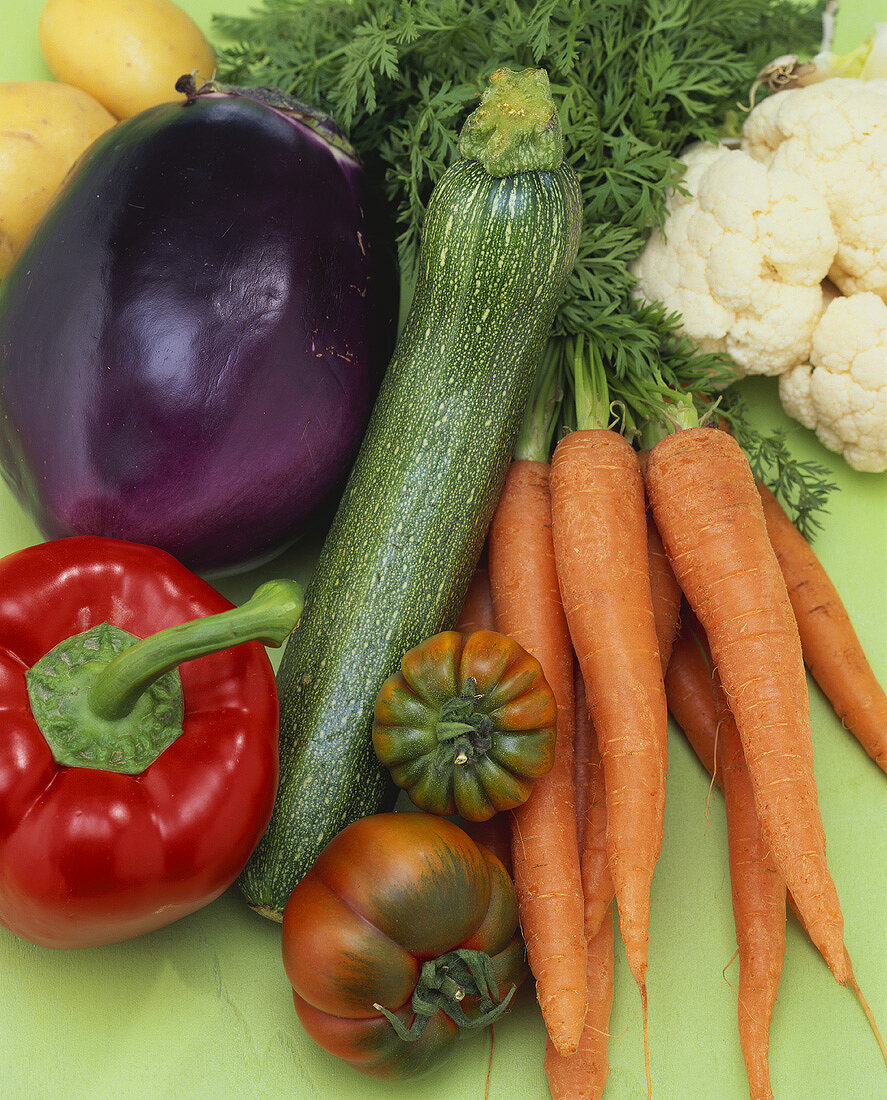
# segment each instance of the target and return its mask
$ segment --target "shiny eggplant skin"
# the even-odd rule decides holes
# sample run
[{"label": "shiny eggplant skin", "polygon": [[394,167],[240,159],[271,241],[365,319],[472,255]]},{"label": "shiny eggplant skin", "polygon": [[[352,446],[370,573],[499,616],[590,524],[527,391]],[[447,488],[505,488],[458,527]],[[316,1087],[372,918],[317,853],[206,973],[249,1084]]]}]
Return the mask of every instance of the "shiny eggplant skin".
[{"label": "shiny eggplant skin", "polygon": [[81,159],[0,289],[0,464],[10,487],[46,537],[93,533],[159,546],[198,572],[231,571],[267,559],[298,537],[340,489],[358,447],[395,336],[398,273],[384,220],[356,157],[303,121],[245,95],[213,93],[155,107],[111,129]]}]

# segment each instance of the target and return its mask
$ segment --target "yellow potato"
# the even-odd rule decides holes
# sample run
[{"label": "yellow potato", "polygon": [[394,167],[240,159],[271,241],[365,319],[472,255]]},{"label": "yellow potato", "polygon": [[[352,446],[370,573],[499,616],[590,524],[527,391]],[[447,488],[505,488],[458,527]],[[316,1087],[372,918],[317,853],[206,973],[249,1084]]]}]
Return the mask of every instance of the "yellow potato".
[{"label": "yellow potato", "polygon": [[0,82],[0,278],[5,276],[33,227],[49,205],[59,185],[78,158],[97,137],[115,124],[115,119],[104,107],[81,89],[50,81]]},{"label": "yellow potato", "polygon": [[181,75],[197,71],[199,82],[213,77],[216,57],[203,34],[189,16],[169,0],[47,0],[39,19],[39,42],[44,59],[55,78],[87,91],[120,120],[158,104],[178,99],[174,84]]}]

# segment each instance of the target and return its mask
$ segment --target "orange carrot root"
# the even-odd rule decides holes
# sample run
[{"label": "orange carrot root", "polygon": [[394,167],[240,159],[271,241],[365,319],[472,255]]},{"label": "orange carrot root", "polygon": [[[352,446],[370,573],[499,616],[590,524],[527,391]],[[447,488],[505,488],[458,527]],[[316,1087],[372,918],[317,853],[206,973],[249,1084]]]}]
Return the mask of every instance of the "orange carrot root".
[{"label": "orange carrot root", "polygon": [[784,577],[798,626],[805,663],[842,722],[876,763],[887,773],[887,695],[874,674],[840,596],[811,547],[793,524],[769,489],[758,484],[770,540]]},{"label": "orange carrot root", "polygon": [[745,456],[731,435],[709,427],[679,431],[661,442],[651,451],[647,472],[647,488],[656,524],[680,585],[704,629],[742,740],[763,835],[804,919],[809,934],[841,984],[848,980],[843,941],[843,920],[835,886],[826,864],[824,831],[817,801],[806,680],[797,626],[781,572],[767,534],[760,497]]},{"label": "orange carrot root", "polygon": [[477,567],[474,574],[460,612],[455,629],[465,634],[480,630],[497,630],[490,589],[488,567],[483,560]]},{"label": "orange carrot root", "polygon": [[853,973],[851,961],[848,954],[846,959],[847,967],[850,973],[847,984],[855,995],[866,1017],[872,1031],[879,1046],[883,1059],[887,1064],[887,1048],[871,1009]]},{"label": "orange carrot root", "polygon": [[[614,995],[615,976],[613,914],[613,887],[605,852],[606,815],[601,764],[595,731],[588,715],[581,673],[577,666],[574,670],[576,721],[574,741],[577,827],[580,850],[585,846],[582,867],[585,896],[585,932],[587,943],[587,973],[588,1007],[578,1051],[567,1057],[559,1056],[549,1038],[546,1044],[544,1066],[553,1100],[598,1100],[603,1094],[609,1071],[607,1048],[610,1017]],[[589,864],[588,857],[589,832],[596,835],[595,855]]]},{"label": "orange carrot root", "polygon": [[609,1071],[607,1052],[610,1018],[614,995],[614,925],[611,907],[596,934],[588,940],[587,969],[587,982],[589,1001],[583,1032],[577,1052],[567,1057],[559,1055],[550,1039],[547,1040],[544,1061],[544,1068],[553,1100],[599,1100],[603,1095]]},{"label": "orange carrot root", "polygon": [[605,776],[608,850],[627,961],[640,991],[644,1013],[645,1061],[649,1070],[646,1022],[646,973],[651,881],[661,846],[665,790],[667,711],[652,607],[643,481],[636,453],[622,436],[607,430],[574,431],[557,444],[551,468],[552,524],[558,575],[570,632],[582,672],[592,719],[598,735]]},{"label": "orange carrot root", "polygon": [[605,789],[601,758],[596,735],[586,704],[584,683],[577,667],[574,682],[576,703],[575,758],[576,792],[582,881],[585,904],[585,925],[587,938],[593,937],[607,918],[611,918],[614,887],[607,854],[606,839],[606,812]]},{"label": "orange carrot root", "polygon": [[536,783],[527,802],[512,812],[512,852],[515,887],[530,967],[535,977],[537,996],[549,1036],[561,1055],[577,1051],[583,1030],[587,1005],[586,950],[573,775],[573,654],[557,582],[552,545],[548,465],[521,459],[512,463],[491,527],[489,543],[490,581],[497,626],[538,659],[558,704],[557,737],[554,767]]},{"label": "orange carrot root", "polygon": [[738,731],[716,673],[713,683],[716,718],[718,723],[717,752],[726,805],[731,886],[740,968],[738,999],[738,1031],[748,1079],[751,1100],[772,1100],[768,1057],[770,1025],[783,965],[786,940],[786,887],[773,862],[772,856],[762,836],[754,801],[752,787]]},{"label": "orange carrot root", "polygon": [[[707,645],[702,630],[692,613],[685,608],[681,633],[675,644],[666,679],[666,685],[669,708],[703,765],[711,773],[721,732],[715,708],[711,667],[706,661]],[[846,964],[849,975],[847,985],[855,995],[864,1013],[884,1059],[887,1063],[887,1048],[871,1009],[853,974],[848,954]],[[788,892],[786,901],[803,927],[805,920]],[[721,787],[722,768],[718,766],[714,781]]]},{"label": "orange carrot root", "polygon": [[655,628],[660,656],[660,666],[664,677],[669,664],[672,648],[680,629],[682,592],[666,555],[660,536],[652,517],[647,515],[647,541],[651,594]]},{"label": "orange carrot root", "polygon": [[717,723],[712,685],[712,670],[707,658],[707,642],[695,616],[686,605],[682,612],[682,626],[674,644],[665,677],[666,696],[669,710],[702,764],[720,787],[720,771],[716,765],[716,745]]}]

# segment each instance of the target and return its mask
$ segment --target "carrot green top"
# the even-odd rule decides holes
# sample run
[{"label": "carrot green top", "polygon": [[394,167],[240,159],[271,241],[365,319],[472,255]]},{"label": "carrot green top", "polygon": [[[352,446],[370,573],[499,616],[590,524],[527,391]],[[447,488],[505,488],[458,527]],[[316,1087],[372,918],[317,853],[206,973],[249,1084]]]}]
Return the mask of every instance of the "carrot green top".
[{"label": "carrot green top", "polygon": [[513,457],[518,460],[549,462],[563,399],[563,380],[559,361],[550,344],[540,365],[528,405],[513,448]]}]

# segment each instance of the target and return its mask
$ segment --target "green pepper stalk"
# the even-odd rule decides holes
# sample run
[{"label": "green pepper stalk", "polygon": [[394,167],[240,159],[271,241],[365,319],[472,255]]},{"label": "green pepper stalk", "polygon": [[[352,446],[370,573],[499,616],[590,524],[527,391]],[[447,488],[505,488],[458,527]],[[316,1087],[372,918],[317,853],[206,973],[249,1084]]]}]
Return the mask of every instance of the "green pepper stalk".
[{"label": "green pepper stalk", "polygon": [[90,767],[127,774],[141,774],[183,731],[184,700],[177,668],[181,664],[255,639],[268,646],[280,646],[297,624],[302,608],[302,591],[296,582],[275,579],[259,587],[249,601],[239,607],[209,617],[175,625],[142,640],[106,622],[59,642],[26,673],[31,709],[57,763],[69,766]]}]

